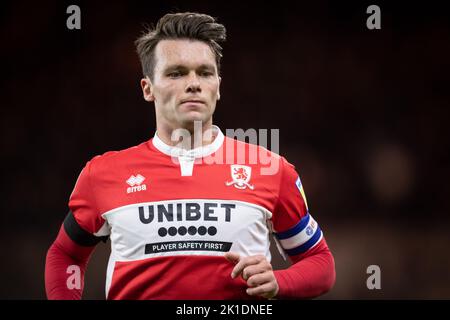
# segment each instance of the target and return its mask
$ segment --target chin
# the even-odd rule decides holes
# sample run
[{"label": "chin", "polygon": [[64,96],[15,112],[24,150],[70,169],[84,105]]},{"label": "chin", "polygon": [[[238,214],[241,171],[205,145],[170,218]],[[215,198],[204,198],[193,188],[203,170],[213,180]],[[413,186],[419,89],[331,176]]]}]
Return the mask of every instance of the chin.
[{"label": "chin", "polygon": [[183,117],[181,119],[180,123],[185,125],[183,126],[186,127],[191,127],[193,128],[195,120],[196,121],[201,121],[202,123],[202,124],[208,121],[210,118],[209,116],[202,114],[197,114],[195,115],[191,115]]}]

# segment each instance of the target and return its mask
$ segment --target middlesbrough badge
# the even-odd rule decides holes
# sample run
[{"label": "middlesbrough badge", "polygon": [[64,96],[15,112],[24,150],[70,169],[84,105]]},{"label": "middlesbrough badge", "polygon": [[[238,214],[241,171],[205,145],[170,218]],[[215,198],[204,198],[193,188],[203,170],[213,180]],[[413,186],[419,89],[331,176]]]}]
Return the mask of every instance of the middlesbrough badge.
[{"label": "middlesbrough badge", "polygon": [[225,182],[227,186],[235,185],[233,186],[239,189],[246,189],[247,187],[253,190],[254,186],[249,183],[251,176],[251,167],[242,165],[231,165],[231,175],[232,181]]}]

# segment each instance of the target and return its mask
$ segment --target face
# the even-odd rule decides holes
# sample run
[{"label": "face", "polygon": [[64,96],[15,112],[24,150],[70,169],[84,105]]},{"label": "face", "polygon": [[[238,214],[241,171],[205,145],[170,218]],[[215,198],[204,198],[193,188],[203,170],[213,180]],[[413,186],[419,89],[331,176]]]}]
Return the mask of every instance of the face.
[{"label": "face", "polygon": [[156,65],[155,65],[153,81],[147,78],[141,80],[144,97],[147,101],[154,101],[156,113],[157,126],[172,129],[183,128],[192,129],[194,121],[202,121],[203,125],[212,123],[212,115],[215,109],[216,101],[220,98],[219,87],[220,83],[214,53],[208,45],[200,41],[190,40],[162,40],[157,44],[155,51]]}]

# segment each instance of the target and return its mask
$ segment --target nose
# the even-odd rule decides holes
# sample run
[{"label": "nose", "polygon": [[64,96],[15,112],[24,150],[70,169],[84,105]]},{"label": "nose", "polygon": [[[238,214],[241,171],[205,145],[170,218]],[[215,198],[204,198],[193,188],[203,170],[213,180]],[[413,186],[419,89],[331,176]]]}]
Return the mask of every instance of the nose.
[{"label": "nose", "polygon": [[189,75],[189,77],[187,79],[187,83],[185,91],[188,93],[194,93],[201,92],[201,88],[199,80],[195,72],[191,72]]}]

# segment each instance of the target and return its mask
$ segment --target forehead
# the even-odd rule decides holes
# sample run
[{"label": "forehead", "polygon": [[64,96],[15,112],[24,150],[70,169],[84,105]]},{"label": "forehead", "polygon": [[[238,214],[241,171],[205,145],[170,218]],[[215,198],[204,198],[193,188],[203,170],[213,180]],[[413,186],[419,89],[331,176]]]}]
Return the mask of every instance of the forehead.
[{"label": "forehead", "polygon": [[178,39],[174,40],[163,40],[158,43],[155,50],[156,65],[156,69],[163,69],[173,65],[181,65],[194,68],[201,65],[208,64],[216,65],[214,53],[208,44],[197,40]]}]

